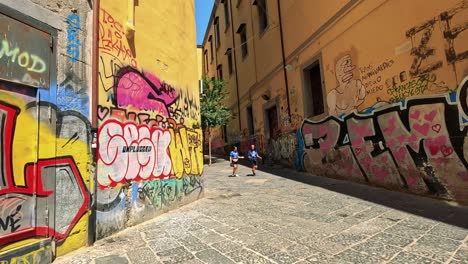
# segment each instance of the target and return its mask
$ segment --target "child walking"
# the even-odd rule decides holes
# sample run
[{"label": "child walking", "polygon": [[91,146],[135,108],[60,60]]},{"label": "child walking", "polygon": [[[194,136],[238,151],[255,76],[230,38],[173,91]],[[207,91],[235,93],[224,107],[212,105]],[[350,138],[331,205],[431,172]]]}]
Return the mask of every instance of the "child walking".
[{"label": "child walking", "polygon": [[238,159],[240,158],[244,158],[243,156],[239,156],[239,154],[235,145],[230,153],[230,164],[232,168],[233,166],[233,172],[231,176],[234,177],[238,177],[237,171],[238,167]]},{"label": "child walking", "polygon": [[262,157],[258,155],[258,153],[255,149],[255,145],[251,145],[251,148],[248,153],[248,156],[251,162],[252,166],[252,176],[254,176],[256,175],[257,163],[257,159],[262,159]]}]

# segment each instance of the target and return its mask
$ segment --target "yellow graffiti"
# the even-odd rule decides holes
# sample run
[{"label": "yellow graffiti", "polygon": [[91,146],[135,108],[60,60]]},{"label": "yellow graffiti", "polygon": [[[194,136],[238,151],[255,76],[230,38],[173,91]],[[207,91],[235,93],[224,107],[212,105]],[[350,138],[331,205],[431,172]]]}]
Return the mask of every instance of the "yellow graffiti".
[{"label": "yellow graffiti", "polygon": [[169,129],[171,136],[171,143],[169,146],[171,156],[173,171],[177,178],[181,178],[185,174],[201,175],[203,168],[203,155],[201,147],[201,143],[197,144],[192,140],[190,142],[189,139],[195,137],[201,139],[201,130],[192,131],[188,131],[185,127],[180,127],[176,133],[174,129]]},{"label": "yellow graffiti", "polygon": [[18,65],[23,68],[27,68],[27,71],[39,73],[42,73],[46,71],[46,65],[45,61],[38,56],[33,54],[29,54],[26,50],[20,53],[20,49],[17,47],[11,50],[9,45],[8,40],[2,40],[2,47],[0,50],[0,60],[5,55],[6,57],[10,57],[11,62],[14,63],[17,61]]},{"label": "yellow graffiti", "polygon": [[[30,264],[43,262],[49,260],[50,262],[51,258],[52,260],[51,253],[52,255],[51,246],[44,246],[46,247],[42,247],[37,250],[28,253],[24,255],[12,257],[10,261],[11,262],[5,261],[0,261],[0,264]],[[47,252],[48,250],[50,253],[49,255]],[[46,257],[50,258],[48,259],[44,258]]]},{"label": "yellow graffiti", "polygon": [[[0,92],[0,98],[5,102],[18,107],[20,112],[17,117],[12,146],[12,161],[14,180],[15,186],[26,186],[24,171],[26,164],[34,162],[39,159],[48,159],[61,156],[72,156],[80,173],[83,178],[84,183],[90,190],[93,187],[89,171],[91,164],[91,158],[87,143],[78,140],[72,144],[66,144],[69,139],[59,138],[56,136],[55,131],[51,131],[49,125],[44,122],[37,122],[37,119],[25,107],[26,103],[22,99],[4,92]],[[89,214],[86,214],[78,221],[63,244],[57,249],[58,255],[66,253],[86,245],[87,237],[87,223]],[[63,148],[64,144],[68,146]]]}]

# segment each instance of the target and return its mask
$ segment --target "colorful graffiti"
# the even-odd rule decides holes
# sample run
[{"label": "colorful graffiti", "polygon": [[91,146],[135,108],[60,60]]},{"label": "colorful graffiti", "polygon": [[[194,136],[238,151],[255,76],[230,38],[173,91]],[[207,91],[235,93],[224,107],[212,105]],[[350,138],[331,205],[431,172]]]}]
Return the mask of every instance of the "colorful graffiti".
[{"label": "colorful graffiti", "polygon": [[350,113],[341,119],[334,117],[329,117],[321,121],[313,121],[305,120],[300,130],[305,145],[304,149],[303,166],[306,171],[329,176],[333,175],[367,181],[379,185],[405,188],[417,193],[430,193],[461,201],[468,201],[468,179],[467,175],[468,163],[465,156],[464,143],[467,131],[464,122],[468,109],[463,107],[467,103],[468,77],[458,90],[458,97],[453,93],[442,96],[427,98],[413,98],[377,109],[367,114]]},{"label": "colorful graffiti", "polygon": [[57,106],[62,110],[73,110],[82,113],[85,117],[89,117],[89,113],[90,109],[89,104],[89,90],[87,89],[87,85],[83,83],[78,76],[72,72],[65,75],[65,79],[61,82],[59,84],[57,88]]},{"label": "colorful graffiti", "polygon": [[[200,108],[196,86],[196,79],[192,85],[189,81],[180,88],[162,79],[159,74],[166,74],[167,66],[163,72],[153,64],[147,64],[142,67],[135,57],[136,52],[145,54],[153,52],[153,46],[136,50],[135,39],[126,37],[124,26],[108,11],[101,9],[99,28],[100,36],[99,50],[100,54],[99,79],[102,95],[99,99],[97,114],[99,121],[97,159],[97,182],[99,189],[97,195],[97,235],[101,238],[126,226],[143,221],[161,209],[181,200],[187,196],[195,196],[203,191],[200,175],[203,171],[203,141],[200,126]],[[183,83],[187,80],[175,80],[179,83]],[[157,67],[161,61],[157,58]]]},{"label": "colorful graffiti", "polygon": [[[85,117],[75,111],[59,111],[57,107],[49,103],[44,102],[27,104],[5,93],[1,93],[2,98],[9,101],[0,101],[0,116],[1,126],[0,137],[3,143],[1,146],[0,195],[0,246],[28,238],[40,236],[45,237],[51,237],[61,246],[69,236],[85,235],[87,216],[90,200],[88,189],[90,179],[87,173],[90,162],[89,147],[89,123]],[[18,128],[18,124],[31,124],[31,129],[27,130]],[[49,114],[43,117],[40,113],[50,113],[58,122],[49,122]],[[81,230],[71,234],[75,228]],[[54,217],[50,216],[45,212],[50,212]],[[53,221],[47,221],[50,217]]]},{"label": "colorful graffiti", "polygon": [[142,183],[138,185],[138,197],[141,202],[151,204],[154,208],[159,209],[169,205],[174,202],[179,201],[184,197],[189,195],[194,192],[202,193],[203,187],[200,177],[196,176],[188,176],[181,179],[175,179],[156,181],[149,181]]},{"label": "colorful graffiti", "polygon": [[50,240],[43,240],[39,242],[22,248],[17,250],[8,252],[5,254],[0,255],[0,264],[8,264],[31,263],[51,263],[53,258],[53,254],[51,242]]},{"label": "colorful graffiti", "polygon": [[169,116],[169,111],[168,107],[178,98],[178,94],[174,88],[164,82],[161,82],[159,78],[149,73],[141,72],[131,67],[124,67],[117,72],[116,79],[115,94],[116,106],[123,107],[131,106],[139,110],[148,110],[157,112],[165,116]]},{"label": "colorful graffiti", "polygon": [[107,121],[103,122],[98,133],[100,145],[98,152],[98,170],[103,172],[99,177],[99,183],[101,187],[112,187],[119,183],[125,183],[129,180],[138,181],[161,178],[172,176],[179,178],[186,174],[200,175],[203,170],[202,135],[200,130],[188,128],[181,124],[177,124],[173,119],[165,119],[159,115],[155,118],[149,118],[149,114],[131,112],[127,113],[124,109],[100,107],[99,111],[103,115],[99,118],[111,117]]},{"label": "colorful graffiti", "polygon": [[149,180],[157,178],[163,178],[169,176],[172,170],[172,166],[168,150],[171,139],[170,133],[166,130],[158,128],[151,128],[145,125],[137,126],[132,123],[123,124],[117,121],[110,119],[101,125],[99,132],[99,142],[101,142],[98,153],[98,169],[100,173],[98,180],[100,187],[114,186],[119,183],[124,183],[131,180],[136,181]]}]

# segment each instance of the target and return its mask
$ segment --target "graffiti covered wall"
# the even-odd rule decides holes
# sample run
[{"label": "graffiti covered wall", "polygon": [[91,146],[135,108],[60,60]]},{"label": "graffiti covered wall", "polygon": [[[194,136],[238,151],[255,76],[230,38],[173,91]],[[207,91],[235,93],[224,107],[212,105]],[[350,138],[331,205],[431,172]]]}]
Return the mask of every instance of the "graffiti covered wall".
[{"label": "graffiti covered wall", "polygon": [[[88,67],[91,57],[83,53],[83,49],[90,48],[90,43],[86,39],[86,32],[90,24],[85,23],[91,14],[91,9],[84,0],[73,4],[55,1],[60,8],[51,8],[42,2],[40,10],[35,3],[28,3],[28,9],[35,10],[39,17],[48,16],[51,20],[60,21],[60,26],[48,24],[25,15],[0,14],[2,31],[0,53],[0,120],[0,209],[0,263],[34,263],[51,260],[54,255],[61,255],[80,247],[87,245],[88,238],[91,195],[89,190],[93,189],[89,110]],[[70,46],[62,46],[57,43],[70,43]]]},{"label": "graffiti covered wall", "polygon": [[[193,6],[192,1],[179,1],[175,4],[167,1],[139,1],[134,7],[134,25],[129,25],[128,18],[127,1],[109,1],[101,1],[99,28],[99,97],[98,116],[99,122],[97,160],[97,175],[98,237],[102,237],[128,226],[145,220],[185,201],[198,198],[203,189],[200,176],[203,172],[202,133],[200,127],[200,112],[198,88],[198,73]],[[158,25],[171,25],[162,27],[142,22],[150,20],[158,16]]]},{"label": "graffiti covered wall", "polygon": [[[354,180],[397,189],[403,189],[415,193],[435,195],[447,199],[468,203],[468,164],[465,150],[467,114],[467,98],[468,52],[466,48],[468,43],[468,2],[456,0],[435,3],[428,6],[422,1],[404,2],[405,10],[417,14],[392,25],[391,29],[381,28],[376,32],[376,25],[383,25],[377,21],[388,20],[399,11],[403,1],[389,1],[373,11],[351,28],[340,35],[321,50],[322,54],[327,108],[326,117],[305,119],[299,129],[298,146],[296,164],[298,168],[315,174]],[[369,45],[362,32],[381,39],[382,45]],[[414,12],[422,6],[427,6],[423,12]]]}]

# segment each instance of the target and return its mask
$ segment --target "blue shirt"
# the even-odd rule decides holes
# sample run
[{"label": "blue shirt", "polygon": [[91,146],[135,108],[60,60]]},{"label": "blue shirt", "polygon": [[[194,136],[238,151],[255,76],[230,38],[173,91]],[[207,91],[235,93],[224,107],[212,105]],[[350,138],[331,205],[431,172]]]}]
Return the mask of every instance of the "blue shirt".
[{"label": "blue shirt", "polygon": [[258,152],[255,150],[249,150],[248,155],[250,160],[256,161],[257,159]]},{"label": "blue shirt", "polygon": [[233,160],[237,160],[239,156],[239,153],[236,151],[232,151],[230,152],[230,156]]}]

